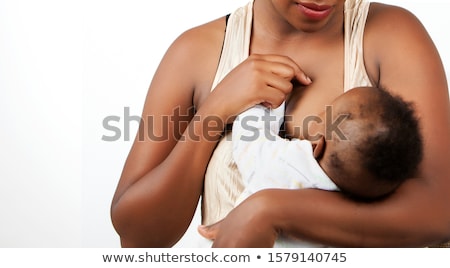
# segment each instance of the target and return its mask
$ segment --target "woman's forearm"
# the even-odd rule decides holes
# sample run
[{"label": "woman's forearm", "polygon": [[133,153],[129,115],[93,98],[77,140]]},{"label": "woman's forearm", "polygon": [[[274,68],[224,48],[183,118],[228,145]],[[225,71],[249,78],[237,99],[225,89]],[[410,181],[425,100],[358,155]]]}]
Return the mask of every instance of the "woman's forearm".
[{"label": "woman's forearm", "polygon": [[213,117],[208,115],[205,108],[196,114],[173,149],[164,161],[127,188],[121,196],[112,205],[112,217],[115,228],[121,237],[122,245],[126,247],[164,247],[171,246],[178,241],[188,227],[196,208],[203,185],[203,179],[207,164],[225,125],[225,121],[218,116]]},{"label": "woman's forearm", "polygon": [[433,191],[429,187],[416,182],[411,182],[400,189],[400,193],[395,194],[387,200],[370,203],[359,203],[349,199],[338,193],[315,190],[282,191],[272,190],[265,192],[267,205],[271,207],[267,216],[273,220],[275,229],[298,238],[316,241],[327,245],[347,247],[420,247],[443,241],[443,239],[449,239],[450,228],[449,223],[442,219],[449,219],[448,210],[445,204],[446,200],[440,200],[426,191]]}]

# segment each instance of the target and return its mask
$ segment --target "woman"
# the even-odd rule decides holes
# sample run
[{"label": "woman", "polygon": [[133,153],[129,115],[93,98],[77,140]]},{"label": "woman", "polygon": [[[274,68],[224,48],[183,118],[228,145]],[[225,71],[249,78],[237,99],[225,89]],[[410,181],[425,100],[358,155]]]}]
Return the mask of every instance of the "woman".
[{"label": "woman", "polygon": [[[446,162],[450,155],[450,111],[446,77],[437,51],[424,28],[414,16],[401,8],[380,4],[370,4],[355,0],[292,1],[284,0],[256,0],[231,16],[227,25],[226,18],[221,18],[183,33],[169,48],[153,78],[145,104],[139,134],[130,152],[112,203],[112,219],[124,247],[168,247],[176,243],[188,228],[205,183],[204,204],[204,224],[210,224],[223,219],[218,225],[202,229],[202,234],[215,239],[215,246],[251,247],[256,246],[272,246],[280,234],[306,239],[333,246],[424,246],[450,239],[450,211],[446,208],[450,201],[450,168]],[[286,114],[292,118],[286,125],[287,136],[305,135],[294,126],[308,116],[317,114],[347,88],[366,84],[381,85],[404,99],[415,103],[415,108],[421,120],[424,139],[424,159],[416,178],[409,180],[387,199],[374,203],[359,203],[348,200],[340,194],[313,190],[265,190],[255,194],[233,210],[231,204],[240,189],[238,176],[234,173],[226,138],[221,139],[222,132],[237,114],[256,104],[277,107],[288,97]],[[225,24],[231,37],[224,39]],[[238,43],[238,50],[229,49]]]}]

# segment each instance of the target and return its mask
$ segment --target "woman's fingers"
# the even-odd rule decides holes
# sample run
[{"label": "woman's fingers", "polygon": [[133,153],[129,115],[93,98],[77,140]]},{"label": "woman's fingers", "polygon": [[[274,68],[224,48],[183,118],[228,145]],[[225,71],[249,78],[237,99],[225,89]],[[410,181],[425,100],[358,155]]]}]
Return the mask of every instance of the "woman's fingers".
[{"label": "woman's fingers", "polygon": [[308,85],[312,83],[311,79],[305,74],[295,62],[286,56],[272,55],[253,55],[249,58],[257,75],[264,79],[258,80],[264,83],[256,88],[256,92],[255,96],[259,96],[260,100],[260,103],[267,107],[275,108],[285,101],[287,95],[290,94],[293,89],[293,79],[304,85]]},{"label": "woman's fingers", "polygon": [[216,237],[220,226],[220,222],[222,221],[220,221],[216,223],[211,225],[202,225],[198,226],[197,231],[198,229],[199,234],[203,236],[204,238],[212,240],[215,240]]},{"label": "woman's fingers", "polygon": [[[312,81],[300,67],[290,58],[286,56],[276,55],[270,55],[252,54],[250,57],[272,63],[272,67],[271,70],[273,73],[290,80],[294,78],[303,85],[308,85],[312,83]],[[280,63],[278,64],[273,64],[275,63]],[[291,67],[289,68],[286,67]]]},{"label": "woman's fingers", "polygon": [[311,81],[296,63],[288,57],[277,55],[265,55],[253,54],[231,71],[216,87],[210,96],[217,110],[227,121],[248,108],[261,103],[267,107],[275,108],[282,104],[293,89],[293,80],[304,85],[309,85]]}]

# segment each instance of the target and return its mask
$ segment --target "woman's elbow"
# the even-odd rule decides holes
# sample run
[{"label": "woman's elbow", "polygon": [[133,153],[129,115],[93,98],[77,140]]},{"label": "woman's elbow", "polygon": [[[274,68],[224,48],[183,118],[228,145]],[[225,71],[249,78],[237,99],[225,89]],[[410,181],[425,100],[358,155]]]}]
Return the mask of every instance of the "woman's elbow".
[{"label": "woman's elbow", "polygon": [[110,213],[112,225],[116,232],[120,238],[120,242],[122,247],[136,247],[136,241],[133,241],[130,234],[133,228],[133,225],[129,218],[124,214],[126,214],[123,208],[117,202],[113,202]]},{"label": "woman's elbow", "polygon": [[111,213],[111,219],[113,227],[120,238],[121,247],[134,248],[142,247],[146,247],[142,240],[143,236],[142,234],[139,238],[138,234],[139,224],[136,220],[136,217],[132,215],[132,208],[127,208],[126,204],[118,202],[113,202],[110,213]]},{"label": "woman's elbow", "polygon": [[167,232],[166,227],[162,226],[158,217],[149,217],[150,213],[145,213],[144,215],[131,206],[121,203],[111,205],[111,218],[112,224],[120,239],[121,247],[128,248],[164,248],[173,246],[179,238],[174,234],[177,232]]}]

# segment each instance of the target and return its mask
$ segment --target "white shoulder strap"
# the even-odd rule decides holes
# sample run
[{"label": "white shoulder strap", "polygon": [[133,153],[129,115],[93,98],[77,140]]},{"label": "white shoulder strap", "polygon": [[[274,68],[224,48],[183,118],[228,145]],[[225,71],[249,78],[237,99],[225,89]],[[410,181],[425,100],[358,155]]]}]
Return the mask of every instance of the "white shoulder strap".
[{"label": "white shoulder strap", "polygon": [[250,39],[252,23],[253,0],[246,5],[238,9],[231,14],[228,20],[221,56],[217,71],[211,90],[212,91],[223,78],[235,67],[247,58],[249,54]]}]

